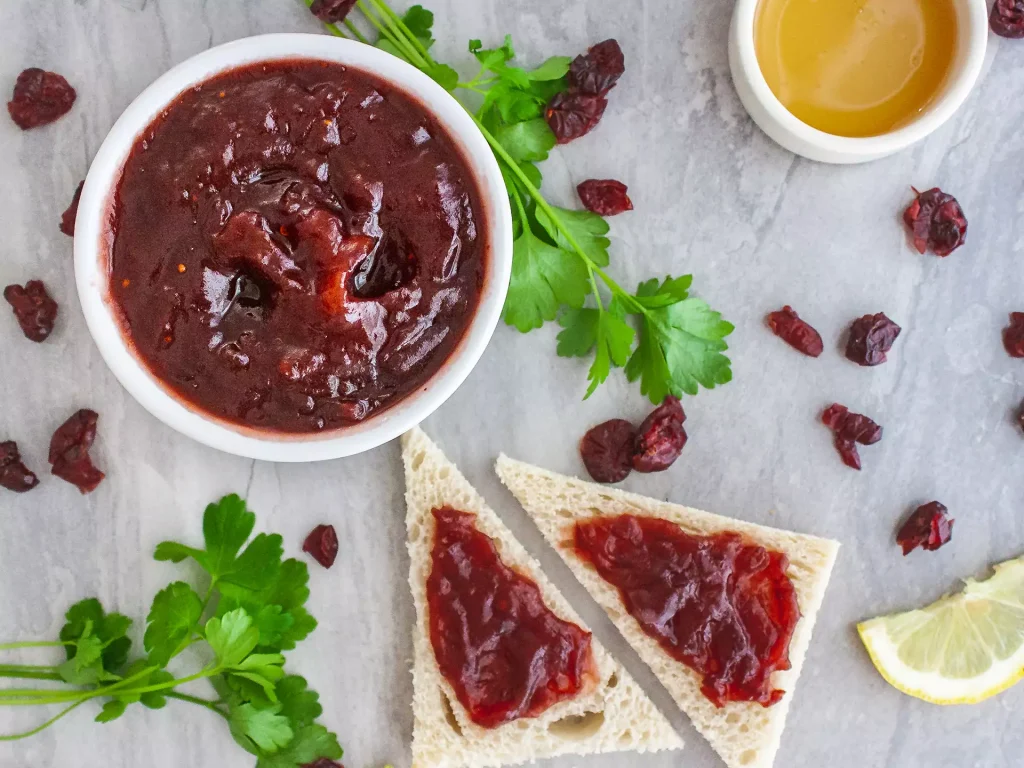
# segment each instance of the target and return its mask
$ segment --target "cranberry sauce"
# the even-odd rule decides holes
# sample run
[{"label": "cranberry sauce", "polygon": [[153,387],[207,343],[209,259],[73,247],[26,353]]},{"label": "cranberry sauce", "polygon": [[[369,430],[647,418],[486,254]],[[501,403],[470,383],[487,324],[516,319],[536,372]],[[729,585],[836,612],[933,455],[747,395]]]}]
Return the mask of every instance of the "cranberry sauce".
[{"label": "cranberry sauce", "polygon": [[508,567],[501,559],[493,541],[475,527],[475,516],[446,507],[432,511],[437,525],[432,552],[432,568],[427,581],[430,640],[441,671],[475,724],[489,729],[520,718],[537,716],[558,702],[577,696],[596,674],[591,645],[591,634],[573,623],[562,620],[546,606],[536,582]]},{"label": "cranberry sauce", "polygon": [[422,386],[443,364],[462,338],[477,306],[485,272],[486,246],[481,195],[453,138],[412,97],[366,73],[326,62],[291,61],[256,65],[220,75],[183,93],[138,139],[126,163],[111,212],[110,286],[134,350],[154,375],[195,406],[218,417],[257,428],[302,433],[351,425]]},{"label": "cranberry sauce", "polygon": [[705,536],[690,535],[669,521],[656,518],[625,515],[577,522],[574,531],[575,550],[608,582],[617,588],[628,612],[667,653],[702,675],[702,693],[718,707],[729,701],[757,702],[767,707],[779,701],[785,692],[772,687],[771,676],[774,671],[789,669],[789,645],[800,614],[795,589],[785,572],[788,561],[783,554],[769,551],[738,534],[728,532]]}]

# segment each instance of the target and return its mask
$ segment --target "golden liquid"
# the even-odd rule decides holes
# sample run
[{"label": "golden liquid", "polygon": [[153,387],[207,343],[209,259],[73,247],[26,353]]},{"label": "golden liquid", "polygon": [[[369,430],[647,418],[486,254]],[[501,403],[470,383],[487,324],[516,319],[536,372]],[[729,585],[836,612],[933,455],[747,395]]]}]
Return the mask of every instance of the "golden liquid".
[{"label": "golden liquid", "polygon": [[958,29],[953,0],[761,0],[755,21],[755,46],[760,67],[771,90],[787,109],[800,120],[827,133],[851,138],[884,134],[913,120],[934,100],[943,87],[956,52]]}]

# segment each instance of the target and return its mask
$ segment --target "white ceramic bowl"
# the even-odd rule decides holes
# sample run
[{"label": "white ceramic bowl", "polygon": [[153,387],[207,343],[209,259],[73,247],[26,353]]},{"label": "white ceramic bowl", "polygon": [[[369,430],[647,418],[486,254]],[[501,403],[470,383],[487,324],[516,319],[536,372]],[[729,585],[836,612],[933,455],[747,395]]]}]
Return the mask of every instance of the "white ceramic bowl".
[{"label": "white ceramic bowl", "polygon": [[983,65],[988,39],[988,12],[986,0],[954,0],[959,26],[958,46],[951,72],[943,92],[924,113],[907,125],[884,135],[865,138],[840,137],[823,132],[804,123],[787,110],[772,92],[763,75],[756,57],[754,29],[758,0],[737,0],[732,19],[729,44],[729,59],[734,85],[742,103],[755,122],[768,136],[788,150],[813,160],[830,163],[860,163],[891,155],[926,137],[948,120],[961,105],[975,84]]},{"label": "white ceramic bowl", "polygon": [[[459,387],[479,360],[499,320],[511,273],[512,251],[511,215],[506,190],[497,162],[483,136],[458,101],[425,74],[388,53],[363,44],[325,35],[275,34],[243,39],[211,49],[183,62],[153,83],[130,105],[111,130],[92,163],[80,200],[74,247],[77,286],[88,327],[106,363],[129,393],[159,420],[199,442],[230,453],[258,459],[287,462],[312,461],[342,457],[366,451],[395,438],[430,415]],[[438,372],[420,389],[393,406],[350,428],[318,434],[290,435],[252,429],[212,417],[181,400],[143,365],[132,351],[115,316],[108,289],[106,224],[112,193],[135,139],[181,92],[221,72],[254,62],[294,58],[327,60],[342,63],[378,76],[414,96],[444,126],[462,150],[481,192],[488,239],[486,276],[477,311],[461,342]]]}]

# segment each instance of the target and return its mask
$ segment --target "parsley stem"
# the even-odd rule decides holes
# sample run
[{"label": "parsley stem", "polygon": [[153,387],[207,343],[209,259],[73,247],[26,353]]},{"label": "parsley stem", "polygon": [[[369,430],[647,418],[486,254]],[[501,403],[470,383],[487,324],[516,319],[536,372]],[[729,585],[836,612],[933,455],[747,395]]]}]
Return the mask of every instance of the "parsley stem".
[{"label": "parsley stem", "polygon": [[428,66],[432,67],[436,65],[427,48],[412,32],[401,17],[385,2],[381,0],[370,0],[385,17],[389,17],[393,26],[397,27],[407,40],[418,52]]},{"label": "parsley stem", "polygon": [[[367,19],[380,33],[384,37],[396,47],[408,61],[421,70],[427,68],[427,63],[409,43],[393,31],[386,21],[381,21],[366,0],[358,0],[358,6]],[[370,4],[374,0],[369,0]]]},{"label": "parsley stem", "polygon": [[28,648],[40,648],[63,647],[70,645],[74,645],[74,641],[23,641],[4,644],[0,644],[0,651],[21,649]]},{"label": "parsley stem", "polygon": [[15,679],[29,679],[42,680],[63,681],[63,679],[58,673],[46,670],[53,668],[35,668],[27,667],[19,668],[6,665],[0,665],[0,677]]},{"label": "parsley stem", "polygon": [[162,695],[166,697],[192,703],[206,708],[216,713],[227,720],[228,716],[223,710],[218,707],[216,702],[204,699],[186,694],[170,691]]},{"label": "parsley stem", "polygon": [[345,19],[343,23],[344,25],[355,38],[358,41],[368,45],[371,43],[354,24],[351,20]]},{"label": "parsley stem", "polygon": [[7,735],[0,735],[0,742],[7,741],[14,741],[32,736],[42,731],[62,718],[83,703],[84,700],[72,704],[50,719],[33,729],[29,731],[17,734]]},{"label": "parsley stem", "polygon": [[[0,689],[0,706],[25,706],[43,704],[68,702],[78,699],[85,700],[99,696],[108,696],[114,691],[123,691],[127,685],[146,676],[160,668],[155,666],[151,666],[143,669],[136,674],[110,685],[84,691],[80,690],[66,692],[35,689]],[[177,684],[186,681],[173,681]]]}]

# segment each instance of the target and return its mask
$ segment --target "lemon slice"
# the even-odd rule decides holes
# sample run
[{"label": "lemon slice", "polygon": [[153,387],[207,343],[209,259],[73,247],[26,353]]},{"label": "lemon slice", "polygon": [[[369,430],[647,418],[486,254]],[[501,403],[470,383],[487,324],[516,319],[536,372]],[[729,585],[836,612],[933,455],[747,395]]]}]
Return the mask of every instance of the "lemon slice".
[{"label": "lemon slice", "polygon": [[976,703],[1007,689],[1024,677],[1024,557],[995,566],[993,575],[985,581],[967,580],[962,593],[946,596],[926,608],[877,618],[858,624],[858,631],[875,666],[887,682],[906,694],[937,704]]}]

